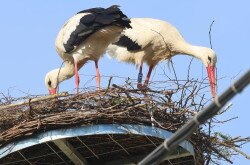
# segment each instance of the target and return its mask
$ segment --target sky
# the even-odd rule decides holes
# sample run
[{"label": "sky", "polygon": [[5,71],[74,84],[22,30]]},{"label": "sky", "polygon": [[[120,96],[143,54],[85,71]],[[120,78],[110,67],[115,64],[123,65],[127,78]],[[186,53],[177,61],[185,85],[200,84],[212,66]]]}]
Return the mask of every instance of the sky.
[{"label": "sky", "polygon": [[[222,79],[218,83],[218,93],[222,92],[236,79],[240,77],[246,70],[250,68],[250,56],[248,52],[250,41],[250,21],[249,21],[250,9],[249,11],[250,1],[246,0],[231,1],[225,0],[210,0],[202,1],[196,0],[182,1],[178,0],[174,1],[164,0],[145,1],[139,0],[135,1],[129,0],[73,0],[69,1],[53,0],[2,0],[0,8],[0,58],[0,72],[1,76],[0,80],[0,92],[6,94],[9,92],[11,96],[16,97],[30,95],[34,95],[47,94],[48,92],[44,84],[44,77],[47,72],[53,69],[60,67],[62,61],[55,50],[54,42],[58,32],[66,20],[79,11],[94,7],[108,7],[114,4],[121,6],[121,10],[129,17],[143,17],[154,18],[164,20],[169,22],[177,28],[188,42],[197,45],[210,47],[208,33],[211,22],[215,20],[212,30],[212,41],[213,49],[216,53],[218,57],[217,66],[218,77]],[[234,104],[228,112],[219,118],[226,119],[231,117],[238,116],[238,119],[215,128],[232,136],[250,136],[250,129],[246,126],[250,124],[250,110],[248,104],[250,97],[250,86],[245,91],[230,101]],[[108,76],[115,75],[115,76],[137,78],[138,69],[135,66],[111,60],[104,56],[99,63],[100,70],[102,77],[101,87],[105,87],[107,84]],[[80,75],[81,80],[80,87],[86,87],[95,85],[95,81],[92,76],[95,75],[94,63],[90,62],[80,70]],[[179,76],[186,76],[186,66],[190,62],[190,57],[182,56],[175,56],[173,60]],[[198,77],[205,71],[200,61],[194,60],[191,71],[191,76]],[[60,91],[64,91],[75,92],[74,77],[73,79],[63,82],[60,86]],[[250,161],[241,156],[233,157],[234,164],[249,164]],[[241,149],[250,155],[250,143]],[[154,75],[153,80],[160,76],[158,73],[160,66],[154,70]],[[125,79],[119,78],[112,80],[117,83],[122,83]],[[144,67],[144,75],[146,75],[147,67]],[[167,62],[163,62],[159,65],[164,66]],[[211,97],[211,93],[207,93],[207,97]]]}]

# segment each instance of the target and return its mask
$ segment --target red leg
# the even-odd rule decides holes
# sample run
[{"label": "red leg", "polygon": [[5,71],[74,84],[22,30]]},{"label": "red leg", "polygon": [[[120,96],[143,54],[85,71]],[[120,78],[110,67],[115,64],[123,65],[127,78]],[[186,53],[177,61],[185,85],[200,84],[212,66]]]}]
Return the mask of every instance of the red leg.
[{"label": "red leg", "polygon": [[154,67],[152,64],[149,68],[145,81],[143,86],[145,87],[143,88],[147,88],[148,84],[152,71]]},{"label": "red leg", "polygon": [[142,83],[141,85],[142,82],[142,78],[143,76],[142,72],[143,62],[141,62],[139,71],[138,76],[137,84],[137,88],[141,88],[142,87]]},{"label": "red leg", "polygon": [[96,75],[96,81],[98,90],[100,90],[100,75],[98,67],[98,61],[95,61]]},{"label": "red leg", "polygon": [[77,94],[79,94],[79,85],[80,81],[78,71],[78,65],[76,61],[74,61],[75,67],[75,80],[76,86]]}]

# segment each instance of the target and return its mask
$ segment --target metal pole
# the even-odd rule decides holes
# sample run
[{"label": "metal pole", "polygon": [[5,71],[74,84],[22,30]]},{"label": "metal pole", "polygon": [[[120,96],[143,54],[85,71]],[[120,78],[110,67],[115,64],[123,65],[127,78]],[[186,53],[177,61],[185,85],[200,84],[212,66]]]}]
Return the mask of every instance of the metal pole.
[{"label": "metal pole", "polygon": [[225,91],[218,97],[215,98],[214,101],[203,110],[201,111],[196,115],[188,122],[174,133],[169,139],[165,139],[165,141],[147,156],[141,161],[137,164],[140,165],[156,165],[160,163],[168,153],[174,150],[178,145],[181,142],[193,133],[194,130],[201,124],[202,124],[208,119],[216,115],[221,108],[232,98],[238,93],[242,91],[250,82],[250,70],[249,70],[240,78]]}]

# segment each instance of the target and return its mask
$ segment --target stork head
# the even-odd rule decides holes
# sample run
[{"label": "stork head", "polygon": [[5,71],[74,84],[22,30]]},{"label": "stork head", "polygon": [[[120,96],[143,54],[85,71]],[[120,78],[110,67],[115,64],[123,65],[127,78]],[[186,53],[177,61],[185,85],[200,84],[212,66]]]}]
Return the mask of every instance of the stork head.
[{"label": "stork head", "polygon": [[215,68],[217,60],[217,57],[215,53],[212,49],[208,48],[204,48],[199,52],[201,53],[200,57],[202,61],[206,67],[209,80],[212,94],[214,98],[216,96],[216,92],[215,88],[216,90],[215,73]]},{"label": "stork head", "polygon": [[59,71],[60,70],[56,69],[54,70],[53,70],[47,73],[45,77],[45,85],[49,91],[49,93],[50,95],[55,94],[56,94],[58,85],[59,83],[58,75]]}]

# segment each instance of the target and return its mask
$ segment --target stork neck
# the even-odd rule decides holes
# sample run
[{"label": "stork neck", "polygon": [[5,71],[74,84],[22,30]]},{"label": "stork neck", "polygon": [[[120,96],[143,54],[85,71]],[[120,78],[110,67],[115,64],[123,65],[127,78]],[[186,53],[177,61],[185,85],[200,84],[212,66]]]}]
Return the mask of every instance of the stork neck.
[{"label": "stork neck", "polygon": [[202,62],[204,57],[203,53],[205,48],[200,46],[195,46],[188,43],[185,43],[184,45],[183,43],[180,53],[184,54],[200,59]]},{"label": "stork neck", "polygon": [[200,47],[199,46],[195,46],[188,44],[187,43],[185,47],[183,47],[184,49],[182,53],[185,54],[195,57],[200,59],[200,52],[199,54]]},{"label": "stork neck", "polygon": [[65,62],[65,63],[64,67],[60,68],[58,68],[58,79],[59,83],[63,81],[72,77],[72,75],[73,77],[75,73],[74,72],[74,63],[70,62]]}]

